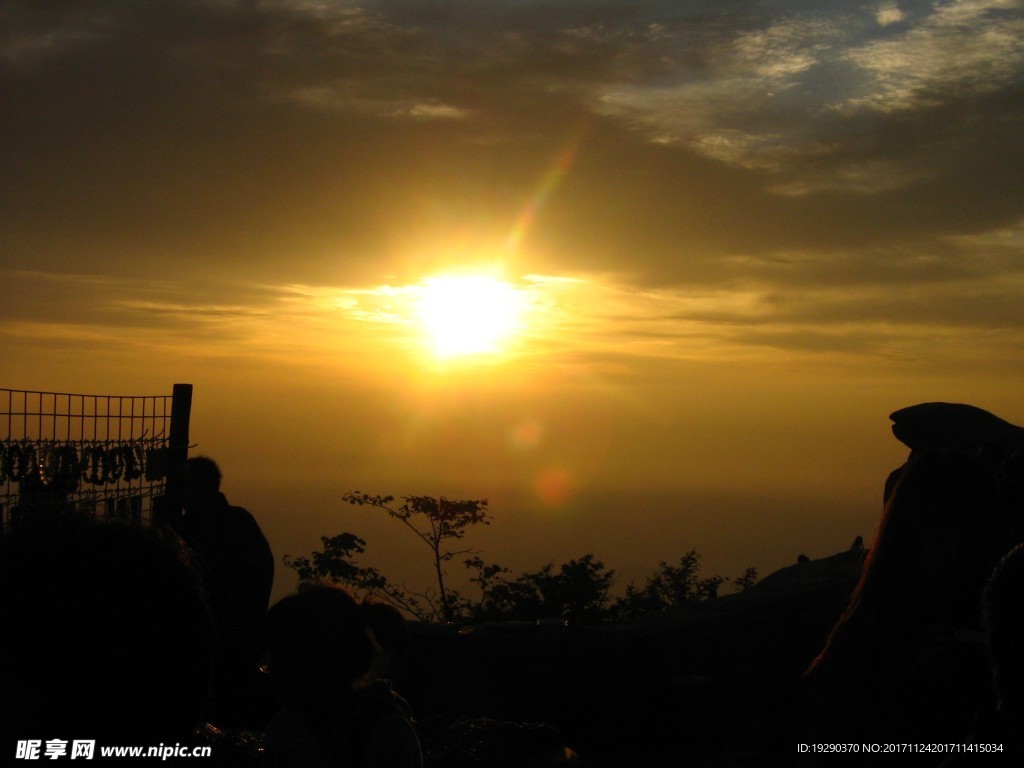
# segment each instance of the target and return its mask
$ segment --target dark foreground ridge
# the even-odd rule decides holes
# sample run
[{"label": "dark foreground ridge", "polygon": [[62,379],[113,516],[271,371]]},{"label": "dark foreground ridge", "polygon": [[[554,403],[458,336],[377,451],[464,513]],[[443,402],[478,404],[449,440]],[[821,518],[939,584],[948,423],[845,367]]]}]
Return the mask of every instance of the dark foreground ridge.
[{"label": "dark foreground ridge", "polygon": [[[816,561],[803,557],[739,593],[706,599],[618,623],[575,626],[563,620],[476,624],[406,622],[395,607],[359,599],[329,583],[308,584],[262,613],[232,647],[253,655],[231,675],[240,651],[225,647],[225,628],[242,622],[214,596],[211,552],[166,527],[129,525],[54,509],[0,541],[0,613],[9,631],[0,634],[3,759],[48,737],[94,738],[103,745],[201,743],[212,748],[206,764],[247,768],[558,768],[825,766],[833,762],[798,754],[798,743],[957,742],[999,744],[999,755],[984,755],[986,768],[1024,763],[1024,470],[1022,429],[973,406],[928,402],[893,413],[894,433],[912,449],[907,461],[886,479],[878,527],[869,550],[859,535],[846,551]],[[918,755],[914,764],[951,768],[974,765],[978,756]],[[214,517],[232,513],[226,500],[209,510]],[[176,752],[166,765],[193,764]],[[863,755],[860,764],[883,764]]]},{"label": "dark foreground ridge", "polygon": [[[554,726],[586,766],[708,765],[719,766],[774,764],[792,754],[804,723],[799,679],[847,602],[860,571],[864,551],[851,551],[778,570],[747,591],[623,624],[575,629],[558,625],[500,624],[469,627],[413,624],[409,660],[397,684],[406,693],[420,721],[428,763],[446,765],[445,740],[431,737],[462,717],[486,717],[513,723],[545,723]],[[539,749],[528,762],[507,762],[492,756],[477,765],[551,765]]]}]

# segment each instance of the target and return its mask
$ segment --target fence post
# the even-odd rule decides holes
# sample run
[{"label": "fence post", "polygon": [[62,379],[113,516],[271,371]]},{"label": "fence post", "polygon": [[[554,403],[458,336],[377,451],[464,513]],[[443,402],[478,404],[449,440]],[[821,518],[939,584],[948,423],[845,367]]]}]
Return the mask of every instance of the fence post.
[{"label": "fence post", "polygon": [[189,428],[193,386],[189,384],[175,384],[173,387],[167,470],[167,480],[165,497],[158,509],[154,508],[154,517],[176,529],[182,515],[187,466],[189,438]]}]

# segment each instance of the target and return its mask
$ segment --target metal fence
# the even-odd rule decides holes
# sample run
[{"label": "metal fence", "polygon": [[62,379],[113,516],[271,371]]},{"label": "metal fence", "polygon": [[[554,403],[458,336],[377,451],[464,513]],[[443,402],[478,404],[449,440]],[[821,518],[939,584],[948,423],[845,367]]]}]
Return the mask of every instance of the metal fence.
[{"label": "metal fence", "polygon": [[187,384],[176,384],[171,395],[143,396],[93,395],[0,389],[0,531],[8,531],[33,516],[71,511],[141,523],[164,517],[171,521],[180,514],[182,487],[187,456],[192,387]]}]

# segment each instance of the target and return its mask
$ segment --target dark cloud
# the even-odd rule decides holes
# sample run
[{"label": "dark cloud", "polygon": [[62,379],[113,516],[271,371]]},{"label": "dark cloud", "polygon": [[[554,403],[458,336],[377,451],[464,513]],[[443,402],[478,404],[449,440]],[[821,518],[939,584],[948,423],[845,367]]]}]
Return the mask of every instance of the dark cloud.
[{"label": "dark cloud", "polygon": [[396,270],[401,254],[442,244],[454,233],[500,244],[533,203],[537,209],[518,256],[524,270],[617,273],[640,285],[839,285],[882,280],[904,285],[970,273],[987,265],[966,245],[949,255],[949,238],[983,233],[1024,219],[1019,183],[1024,166],[1019,138],[1024,117],[1021,10],[1016,3],[822,3],[811,9],[792,3],[529,2],[520,3],[424,2],[212,2],[105,3],[87,10],[64,3],[8,3],[0,16],[1,166],[5,176],[0,243],[8,266],[179,280],[225,279],[245,269],[266,281],[355,282]]}]

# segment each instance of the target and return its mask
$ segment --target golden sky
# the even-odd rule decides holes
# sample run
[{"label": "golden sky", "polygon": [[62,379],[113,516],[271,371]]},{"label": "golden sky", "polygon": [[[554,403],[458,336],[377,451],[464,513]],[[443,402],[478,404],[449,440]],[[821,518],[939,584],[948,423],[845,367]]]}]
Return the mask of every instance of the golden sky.
[{"label": "golden sky", "polygon": [[[1014,0],[869,2],[447,2],[227,1],[77,4],[12,0],[0,10],[0,347],[2,387],[154,395],[181,381],[195,385],[191,439],[222,464],[228,496],[257,515],[278,555],[308,553],[322,536],[350,529],[368,539],[367,560],[417,580],[401,531],[339,502],[344,491],[488,497],[497,520],[479,538],[486,557],[524,570],[593,552],[627,582],[697,547],[710,571],[736,576],[749,564],[767,572],[806,555],[825,556],[872,532],[885,475],[906,453],[889,432],[888,412],[921,401],[969,402],[1023,424],[1024,334],[1024,3]],[[475,307],[458,314],[459,293],[440,299],[457,313],[447,324],[482,331],[488,313],[514,298],[508,336],[482,341],[482,352],[438,357],[423,317],[431,283],[448,274],[500,280],[499,296],[478,282]]]}]

